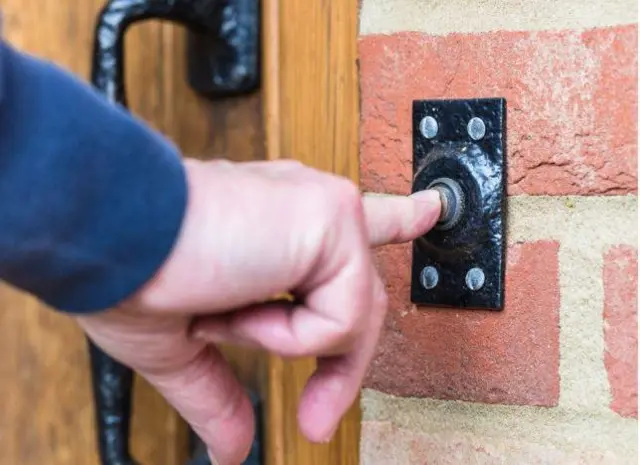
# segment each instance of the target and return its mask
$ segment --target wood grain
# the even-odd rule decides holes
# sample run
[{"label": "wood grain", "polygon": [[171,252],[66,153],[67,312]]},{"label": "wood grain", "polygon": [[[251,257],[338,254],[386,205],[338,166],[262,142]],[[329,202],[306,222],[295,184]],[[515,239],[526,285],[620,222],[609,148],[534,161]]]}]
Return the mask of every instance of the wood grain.
[{"label": "wood grain", "polygon": [[[134,27],[127,37],[127,80],[131,109],[174,140],[186,154],[200,158],[227,157],[237,160],[262,159],[264,155],[265,132],[269,158],[290,157],[358,180],[358,93],[356,57],[357,1],[264,0],[265,105],[263,123],[261,95],[209,104],[191,93],[184,80],[184,33],[169,24],[152,23]],[[0,287],[0,407],[0,464],[97,465],[86,353],[82,334],[68,318],[45,308],[33,299],[6,287]],[[358,463],[359,411],[357,402],[330,444],[320,446],[307,443],[298,432],[296,417],[297,398],[314,366],[312,359],[291,363],[270,357],[268,374],[267,461],[270,465],[354,465]],[[84,78],[88,78],[94,20],[102,2],[97,0],[3,0],[4,33],[16,46],[56,62]],[[133,435],[133,451],[143,464],[172,465],[184,463],[185,429],[179,418],[145,382],[136,383]],[[261,387],[264,360],[262,354],[224,349],[242,379],[249,385]]]},{"label": "wood grain", "polygon": [[[358,182],[359,104],[356,40],[357,36],[358,0],[323,1],[293,0],[264,0],[263,5],[264,31],[264,90],[267,155],[269,159],[294,158],[321,169],[349,177]],[[358,465],[359,458],[360,413],[357,401],[343,422],[333,441],[325,445],[314,445],[305,440],[299,432],[296,417],[298,400],[304,386],[315,365],[313,360],[287,362],[272,356],[269,361],[268,444],[268,465]]]},{"label": "wood grain", "polygon": [[[88,363],[83,335],[71,319],[44,307],[33,299],[6,286],[0,286],[0,440],[0,464],[41,465],[97,465]],[[174,140],[186,154],[200,158],[228,157],[237,160],[262,159],[265,155],[261,95],[210,103],[194,95],[186,84],[184,60],[184,31],[166,23],[152,22],[133,27],[126,38],[126,70],[129,99],[132,111]],[[95,18],[104,1],[98,0],[2,0],[3,35],[18,48],[51,60],[88,80]],[[186,456],[186,427],[161,397],[142,380],[136,380],[132,438],[133,453],[145,465],[176,465],[184,463]],[[264,359],[261,354],[226,348],[225,352],[244,382],[254,387],[260,385]]]}]

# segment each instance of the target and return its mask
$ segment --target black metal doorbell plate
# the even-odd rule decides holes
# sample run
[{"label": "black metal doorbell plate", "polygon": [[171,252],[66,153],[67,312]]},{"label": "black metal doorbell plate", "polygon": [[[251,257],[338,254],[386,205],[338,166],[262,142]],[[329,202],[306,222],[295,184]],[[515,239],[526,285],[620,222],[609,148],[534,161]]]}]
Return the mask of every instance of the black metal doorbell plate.
[{"label": "black metal doorbell plate", "polygon": [[506,101],[500,98],[461,100],[426,100],[413,102],[413,193],[437,185],[449,194],[448,208],[457,210],[448,212],[446,225],[444,220],[424,236],[414,241],[411,286],[411,301],[417,305],[502,310],[504,303],[505,230],[506,202]]}]

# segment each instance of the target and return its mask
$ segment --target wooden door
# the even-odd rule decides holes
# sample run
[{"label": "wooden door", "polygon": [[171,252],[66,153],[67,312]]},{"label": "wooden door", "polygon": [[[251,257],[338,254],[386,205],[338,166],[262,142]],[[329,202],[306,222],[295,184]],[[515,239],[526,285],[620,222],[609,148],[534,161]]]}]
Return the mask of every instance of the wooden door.
[{"label": "wooden door", "polygon": [[[359,93],[357,67],[358,0],[264,0],[264,96],[267,155],[268,159],[295,158],[309,165],[358,180],[359,114]],[[325,445],[311,445],[300,434],[296,424],[297,401],[308,378],[315,366],[314,360],[286,362],[273,357],[269,359],[268,380],[268,465],[358,465],[359,459],[360,412],[358,401],[346,417],[332,442]]]},{"label": "wooden door", "polygon": [[[175,141],[187,156],[203,158],[223,157],[240,160],[288,157],[357,179],[358,145],[358,94],[356,62],[357,0],[324,1],[292,0],[263,0],[263,49],[264,77],[262,90],[253,96],[214,102],[205,101],[194,95],[185,82],[184,30],[165,23],[149,22],[132,28],[126,38],[126,65],[130,109]],[[35,299],[0,284],[0,464],[98,465],[87,355],[83,335],[71,320],[42,306]],[[290,362],[252,352],[225,347],[225,353],[244,383],[260,391],[266,403],[265,428],[266,464],[273,465],[358,464],[359,410],[356,404],[330,445],[311,445],[298,433],[295,410],[298,396],[313,367],[313,360]],[[2,0],[3,35],[19,48],[61,65],[88,80],[94,23],[103,0]],[[188,432],[183,422],[155,391],[138,378],[135,389],[132,450],[143,465],[179,465],[186,461]]]}]

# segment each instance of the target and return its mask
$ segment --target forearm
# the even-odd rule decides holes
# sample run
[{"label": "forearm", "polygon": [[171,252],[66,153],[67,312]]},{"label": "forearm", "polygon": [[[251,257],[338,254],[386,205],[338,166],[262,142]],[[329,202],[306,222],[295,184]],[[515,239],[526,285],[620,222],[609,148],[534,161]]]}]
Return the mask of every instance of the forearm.
[{"label": "forearm", "polygon": [[181,226],[187,200],[187,189],[183,164],[175,147],[122,109],[109,104],[87,85],[53,65],[18,52],[0,40],[0,279],[31,293],[56,308],[72,312],[86,312],[110,307],[131,295],[152,277],[170,253]]}]

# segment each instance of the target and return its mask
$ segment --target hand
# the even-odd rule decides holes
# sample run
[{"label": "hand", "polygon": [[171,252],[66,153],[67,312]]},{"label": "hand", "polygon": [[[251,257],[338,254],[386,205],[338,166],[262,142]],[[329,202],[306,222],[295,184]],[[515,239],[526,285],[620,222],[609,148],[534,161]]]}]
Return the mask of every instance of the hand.
[{"label": "hand", "polygon": [[[387,301],[384,287],[373,265],[369,247],[412,240],[427,232],[436,222],[441,209],[437,193],[427,191],[410,197],[364,196],[348,180],[289,161],[244,163],[187,161],[190,199],[182,230],[172,254],[154,278],[134,296],[109,312],[77,318],[89,337],[105,351],[146,378],[174,406],[208,446],[212,456],[222,465],[241,463],[249,451],[254,432],[251,405],[242,388],[214,345],[219,342],[259,347],[285,357],[318,356],[318,368],[306,386],[299,406],[298,423],[309,441],[328,441],[357,394],[371,360],[386,311]],[[273,296],[289,292],[295,296],[297,304],[262,304]]]}]

